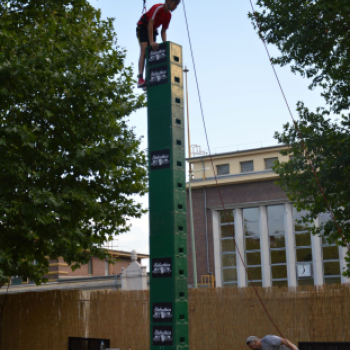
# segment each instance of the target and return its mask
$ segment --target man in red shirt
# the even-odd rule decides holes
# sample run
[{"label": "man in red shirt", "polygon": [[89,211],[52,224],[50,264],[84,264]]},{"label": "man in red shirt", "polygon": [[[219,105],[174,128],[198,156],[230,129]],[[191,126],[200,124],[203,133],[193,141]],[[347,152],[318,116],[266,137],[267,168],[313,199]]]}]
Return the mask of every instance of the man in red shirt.
[{"label": "man in red shirt", "polygon": [[144,88],[146,84],[143,78],[143,73],[145,62],[146,48],[150,45],[154,51],[158,49],[158,43],[156,43],[157,29],[162,25],[161,34],[162,40],[164,43],[167,39],[166,31],[168,28],[171,18],[171,12],[175,10],[180,2],[180,0],[166,0],[164,4],[157,4],[152,6],[149,11],[144,14],[137,23],[136,31],[138,40],[139,40],[141,52],[140,53],[139,64],[138,87]]}]

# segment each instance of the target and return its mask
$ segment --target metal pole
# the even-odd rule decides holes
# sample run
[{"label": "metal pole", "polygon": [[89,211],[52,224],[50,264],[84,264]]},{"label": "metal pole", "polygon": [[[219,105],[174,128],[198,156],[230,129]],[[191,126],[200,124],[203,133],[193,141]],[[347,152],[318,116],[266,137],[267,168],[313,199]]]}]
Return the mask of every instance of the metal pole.
[{"label": "metal pole", "polygon": [[197,282],[197,276],[196,257],[195,243],[194,226],[193,215],[192,202],[191,183],[191,175],[190,173],[189,180],[189,198],[190,214],[191,234],[192,253],[193,267],[194,289],[198,287]]},{"label": "metal pole", "polygon": [[[189,119],[189,115],[188,98],[188,94],[187,77],[187,73],[190,71],[186,68],[188,67],[186,65],[184,70],[183,70],[185,74],[186,88],[186,99],[187,117],[187,125],[188,143],[188,157],[191,158],[191,153],[190,136],[190,132]],[[191,173],[191,169],[190,168],[189,173]],[[191,164],[190,165],[191,167]]]},{"label": "metal pole", "polygon": [[[192,194],[191,189],[191,174],[192,176],[191,167],[191,163],[189,163],[189,197],[190,215],[191,237],[192,252],[193,270],[194,288],[198,288],[197,279],[196,254],[195,243],[194,225],[193,216]],[[189,158],[191,158],[190,134],[189,119],[188,97],[187,75],[188,71],[189,71],[185,65],[184,73],[185,71],[186,83],[186,98],[187,114],[187,118],[188,140],[188,150]]]}]

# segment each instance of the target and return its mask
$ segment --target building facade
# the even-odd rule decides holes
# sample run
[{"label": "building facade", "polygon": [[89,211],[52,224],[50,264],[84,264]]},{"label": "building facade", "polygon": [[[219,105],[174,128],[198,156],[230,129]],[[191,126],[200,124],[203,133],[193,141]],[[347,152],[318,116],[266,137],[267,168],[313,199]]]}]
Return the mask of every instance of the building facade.
[{"label": "building facade", "polygon": [[[346,249],[327,242],[324,238],[312,235],[308,225],[299,221],[304,212],[297,212],[283,190],[275,184],[277,176],[271,168],[277,159],[281,162],[288,161],[288,157],[282,156],[279,152],[286,146],[271,147],[226,153],[192,158],[188,159],[193,173],[191,183],[192,193],[198,283],[201,276],[210,275],[215,276],[216,287],[245,287],[250,285],[250,279],[257,286],[279,286],[318,285],[337,283],[350,283],[349,279],[341,275],[345,266]],[[317,218],[315,226],[330,219],[329,213],[324,213]],[[189,253],[189,283],[193,283],[192,257]],[[217,175],[218,186],[216,184],[213,166]],[[188,252],[193,249],[189,240]],[[187,230],[190,234],[190,224]]]},{"label": "building facade", "polygon": [[[129,265],[131,260],[132,254],[131,252],[122,251],[113,249],[108,249],[109,253],[116,263],[112,264],[105,260],[101,260],[95,256],[91,258],[88,264],[82,265],[81,268],[76,269],[73,271],[70,265],[65,262],[62,257],[55,260],[50,259],[49,264],[49,271],[46,277],[50,282],[54,282],[58,280],[63,278],[86,277],[90,277],[114,275],[118,275],[122,273],[122,268],[127,268]],[[148,258],[149,256],[145,254],[138,254],[137,261],[139,263],[141,263],[141,259]]]},{"label": "building facade", "polygon": [[96,257],[92,257],[88,263],[73,271],[70,265],[64,261],[62,257],[55,260],[49,258],[49,270],[46,276],[48,282],[40,286],[36,286],[33,281],[28,279],[24,280],[20,277],[16,276],[12,277],[10,281],[10,287],[12,291],[42,290],[79,288],[80,289],[100,289],[113,287],[117,284],[121,284],[117,276],[121,276],[122,272],[129,267],[132,261],[140,265],[142,259],[148,259],[150,255],[144,254],[136,254],[136,251],[130,252],[112,249],[108,249],[108,252],[114,260],[114,264],[110,263],[106,260],[101,260]]}]

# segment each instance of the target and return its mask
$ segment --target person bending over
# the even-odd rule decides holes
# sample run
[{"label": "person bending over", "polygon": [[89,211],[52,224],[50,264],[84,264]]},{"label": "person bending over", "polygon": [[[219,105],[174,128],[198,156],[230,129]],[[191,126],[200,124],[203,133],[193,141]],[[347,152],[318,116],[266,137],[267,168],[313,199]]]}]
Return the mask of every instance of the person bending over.
[{"label": "person bending over", "polygon": [[260,339],[258,337],[254,336],[249,336],[246,341],[246,344],[253,350],[287,350],[289,349],[294,350],[298,350],[297,346],[296,346],[288,340],[274,335],[268,335]]}]

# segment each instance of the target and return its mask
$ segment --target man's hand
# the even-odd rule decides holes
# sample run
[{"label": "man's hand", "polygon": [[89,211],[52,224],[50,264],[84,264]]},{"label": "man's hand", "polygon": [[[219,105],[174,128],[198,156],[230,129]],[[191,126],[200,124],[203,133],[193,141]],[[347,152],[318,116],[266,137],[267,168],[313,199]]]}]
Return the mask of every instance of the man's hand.
[{"label": "man's hand", "polygon": [[150,42],[150,46],[151,45],[153,50],[155,51],[159,49],[159,44],[153,41],[154,42]]}]

